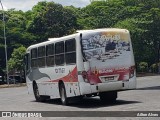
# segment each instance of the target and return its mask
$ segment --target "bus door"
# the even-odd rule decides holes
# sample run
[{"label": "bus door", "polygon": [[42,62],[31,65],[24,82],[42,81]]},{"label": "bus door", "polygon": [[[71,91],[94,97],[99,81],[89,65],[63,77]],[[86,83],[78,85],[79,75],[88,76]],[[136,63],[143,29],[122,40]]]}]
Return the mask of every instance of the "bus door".
[{"label": "bus door", "polygon": [[30,54],[28,53],[26,53],[24,57],[25,69],[25,79],[28,74],[29,74],[30,70]]}]

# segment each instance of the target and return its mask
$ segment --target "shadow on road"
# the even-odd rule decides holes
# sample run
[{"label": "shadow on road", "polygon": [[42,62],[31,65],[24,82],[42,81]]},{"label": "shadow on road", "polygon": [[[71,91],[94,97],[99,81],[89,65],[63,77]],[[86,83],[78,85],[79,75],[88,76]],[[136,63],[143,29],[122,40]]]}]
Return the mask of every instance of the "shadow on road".
[{"label": "shadow on road", "polygon": [[134,90],[160,90],[160,86],[153,86],[152,87],[148,87],[138,88]]},{"label": "shadow on road", "polygon": [[[85,98],[80,101],[75,101],[69,104],[69,106],[80,108],[98,108],[103,107],[116,106],[128,104],[133,104],[140,103],[142,102],[136,101],[130,101],[122,100],[118,100],[112,103],[106,103],[100,102],[102,101],[98,98]],[[60,99],[52,99],[45,101],[45,104],[51,104],[62,105]]]},{"label": "shadow on road", "polygon": [[82,101],[76,103],[72,103],[70,106],[74,107],[83,108],[98,108],[102,107],[117,106],[127,104],[141,103],[137,101],[132,101],[118,100],[114,102],[110,103],[110,102],[103,103],[99,98],[85,98],[87,99],[83,99]]}]

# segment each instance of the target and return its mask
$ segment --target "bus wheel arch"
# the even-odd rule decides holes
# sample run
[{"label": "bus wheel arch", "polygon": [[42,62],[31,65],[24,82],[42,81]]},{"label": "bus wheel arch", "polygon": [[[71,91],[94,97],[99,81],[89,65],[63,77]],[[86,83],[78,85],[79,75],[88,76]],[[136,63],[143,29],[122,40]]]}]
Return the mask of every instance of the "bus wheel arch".
[{"label": "bus wheel arch", "polygon": [[34,89],[35,85],[37,85],[36,81],[34,80],[32,84],[32,85]]},{"label": "bus wheel arch", "polygon": [[39,91],[38,86],[36,82],[37,81],[33,81],[33,91],[35,98],[37,102],[43,102],[48,99],[50,99],[50,96],[47,96],[43,95],[43,96],[39,94]]},{"label": "bus wheel arch", "polygon": [[66,92],[66,89],[63,81],[61,79],[58,83],[59,89],[59,93],[61,101],[63,105],[68,105],[68,100]]}]

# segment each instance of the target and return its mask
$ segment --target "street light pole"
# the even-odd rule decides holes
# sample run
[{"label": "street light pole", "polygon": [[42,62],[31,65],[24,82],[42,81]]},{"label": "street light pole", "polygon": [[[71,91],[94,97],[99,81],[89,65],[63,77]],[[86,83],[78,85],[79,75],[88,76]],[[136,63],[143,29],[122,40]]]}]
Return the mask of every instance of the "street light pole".
[{"label": "street light pole", "polygon": [[158,51],[157,60],[158,70],[159,75],[160,73],[160,42],[158,40]]},{"label": "street light pole", "polygon": [[5,52],[6,66],[6,77],[7,83],[9,86],[8,73],[8,62],[7,53],[7,49],[6,36],[6,32],[5,19],[4,10],[3,5],[1,1],[2,0],[0,0],[1,8],[2,6],[3,16],[3,24],[4,28],[3,26],[4,35],[5,47]]}]

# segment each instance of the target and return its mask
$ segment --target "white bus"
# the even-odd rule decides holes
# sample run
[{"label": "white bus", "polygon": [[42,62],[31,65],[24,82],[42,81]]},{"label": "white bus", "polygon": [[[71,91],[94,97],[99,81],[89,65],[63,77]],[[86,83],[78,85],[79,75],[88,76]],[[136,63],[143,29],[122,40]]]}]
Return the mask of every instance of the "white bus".
[{"label": "white bus", "polygon": [[117,92],[136,88],[136,82],[135,65],[133,53],[129,31],[125,29],[112,28],[108,29],[83,30],[79,31],[75,34],[63,37],[57,38],[49,38],[49,40],[38,44],[32,45],[27,49],[25,58],[26,64],[25,68],[26,70],[26,80],[29,93],[34,93],[36,101],[43,101],[50,98],[61,98],[62,104],[67,105],[71,97],[86,96],[100,96],[101,101],[115,101],[117,97]]}]

